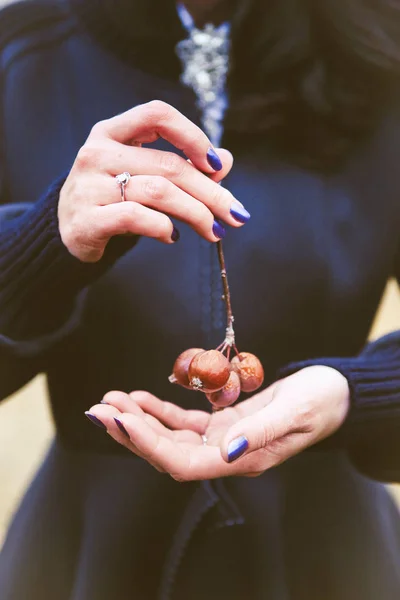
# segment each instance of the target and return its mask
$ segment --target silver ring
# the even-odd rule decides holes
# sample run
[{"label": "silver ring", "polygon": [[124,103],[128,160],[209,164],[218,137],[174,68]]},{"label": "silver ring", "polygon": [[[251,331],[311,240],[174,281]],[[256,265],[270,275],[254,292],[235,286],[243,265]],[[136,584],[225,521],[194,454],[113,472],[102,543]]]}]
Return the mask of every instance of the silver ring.
[{"label": "silver ring", "polygon": [[208,439],[206,435],[202,435],[201,437],[202,437],[203,444],[204,446],[207,445]]},{"label": "silver ring", "polygon": [[125,188],[129,182],[131,178],[131,174],[128,172],[124,172],[114,177],[117,183],[120,187],[121,196],[121,200],[123,203],[126,199],[125,194]]}]

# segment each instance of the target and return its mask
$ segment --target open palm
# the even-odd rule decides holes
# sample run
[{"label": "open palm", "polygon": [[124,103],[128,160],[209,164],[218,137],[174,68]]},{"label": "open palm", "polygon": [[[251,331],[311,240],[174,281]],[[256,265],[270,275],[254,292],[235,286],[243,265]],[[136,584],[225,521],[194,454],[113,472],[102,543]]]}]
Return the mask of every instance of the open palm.
[{"label": "open palm", "polygon": [[166,472],[179,481],[189,481],[237,475],[246,476],[255,476],[280,463],[336,431],[344,421],[349,407],[349,388],[346,380],[340,373],[328,367],[316,366],[307,368],[278,382],[245,401],[216,413],[196,410],[186,410],[171,403],[162,401],[149,393],[140,391],[129,394],[114,391],[107,394],[101,404],[92,407],[88,416],[100,421],[114,439],[134,453],[143,458],[161,472]]}]

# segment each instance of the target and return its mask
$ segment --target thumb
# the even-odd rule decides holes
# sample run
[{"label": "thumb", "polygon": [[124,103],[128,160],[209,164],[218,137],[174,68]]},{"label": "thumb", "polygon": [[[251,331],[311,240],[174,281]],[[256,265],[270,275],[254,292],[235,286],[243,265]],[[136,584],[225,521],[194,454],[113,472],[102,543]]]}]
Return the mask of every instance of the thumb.
[{"label": "thumb", "polygon": [[234,461],[243,456],[260,449],[266,447],[274,441],[280,439],[294,429],[293,418],[288,407],[281,403],[273,401],[261,410],[235,423],[228,431],[221,444],[221,453],[224,460],[229,463]]}]

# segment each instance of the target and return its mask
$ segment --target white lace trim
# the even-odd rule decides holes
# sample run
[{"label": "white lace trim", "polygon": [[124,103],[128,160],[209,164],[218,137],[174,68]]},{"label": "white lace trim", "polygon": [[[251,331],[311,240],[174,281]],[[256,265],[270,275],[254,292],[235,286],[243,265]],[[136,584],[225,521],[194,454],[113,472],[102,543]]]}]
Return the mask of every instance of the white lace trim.
[{"label": "white lace trim", "polygon": [[219,146],[223,132],[223,117],[228,104],[226,89],[226,80],[229,67],[230,37],[230,24],[225,23],[218,27],[207,25],[201,30],[195,26],[192,18],[184,6],[180,4],[177,9],[182,22],[189,34],[188,38],[178,43],[176,47],[177,54],[182,62],[183,68],[181,79],[183,84],[193,89],[197,97],[197,104],[202,113],[202,126],[214,145]]}]

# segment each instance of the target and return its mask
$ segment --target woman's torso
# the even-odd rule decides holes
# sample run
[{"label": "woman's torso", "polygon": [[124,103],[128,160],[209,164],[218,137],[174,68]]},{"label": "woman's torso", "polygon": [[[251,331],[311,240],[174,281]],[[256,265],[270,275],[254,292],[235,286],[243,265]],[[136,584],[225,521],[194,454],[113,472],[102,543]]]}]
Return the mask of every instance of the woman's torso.
[{"label": "woman's torso", "polygon": [[[267,383],[272,381],[278,368],[290,361],[314,356],[353,355],[362,347],[397,252],[399,224],[400,171],[397,167],[400,121],[389,115],[368,145],[336,176],[317,175],[279,162],[269,152],[267,139],[253,139],[251,145],[231,136],[228,146],[235,156],[235,166],[225,184],[253,215],[251,221],[239,231],[229,231],[224,244],[232,294],[238,346],[259,356],[265,366]],[[50,352],[46,360],[52,407],[61,445],[76,468],[68,467],[72,483],[61,505],[73,494],[72,518],[82,519],[82,502],[88,502],[100,521],[115,519],[116,555],[126,546],[121,515],[132,500],[135,514],[125,527],[143,548],[145,533],[137,534],[141,502],[149,506],[148,524],[155,544],[160,543],[151,515],[169,515],[174,532],[193,493],[200,495],[177,546],[186,546],[185,532],[193,530],[209,499],[223,492],[195,484],[188,486],[160,482],[160,477],[87,423],[82,413],[111,389],[144,389],[181,405],[205,408],[203,396],[172,387],[167,378],[177,353],[191,346],[216,347],[223,338],[225,322],[215,246],[203,241],[185,225],[180,225],[181,240],[171,248],[144,238],[88,291],[81,327]],[[48,31],[46,40],[13,47],[6,56],[4,115],[5,177],[10,202],[26,202],[38,197],[52,180],[68,168],[95,122],[158,97],[198,122],[193,94],[178,83],[144,73],[106,52],[68,22],[61,31]],[[314,561],[323,576],[315,589],[324,591],[324,600],[358,599],[352,584],[362,586],[360,569],[372,568],[376,550],[396,556],[399,549],[396,535],[390,546],[383,526],[369,529],[374,507],[382,502],[394,516],[381,488],[357,475],[339,452],[328,456],[303,456],[253,482],[240,480],[225,484],[239,506],[239,519],[245,514],[254,527],[242,537],[269,562],[257,566],[265,571],[259,589],[268,590],[272,600],[313,600],[312,591],[301,591],[302,583],[314,570]],[[99,549],[99,572],[104,574],[113,537],[96,534],[92,543]],[[400,582],[391,557],[366,590],[379,590],[384,579]],[[340,554],[341,539],[347,547],[346,556],[353,563],[340,596],[331,585],[348,569]],[[109,507],[116,496],[125,508],[115,512]],[[256,543],[254,514],[263,519]],[[368,530],[364,549],[357,536],[364,528]],[[42,474],[39,496],[47,501]],[[225,548],[232,528],[223,527]],[[65,598],[101,598],[77,593]],[[168,547],[171,543],[171,532],[162,532]],[[381,597],[385,600],[394,600],[389,588]],[[172,572],[179,561],[172,550]],[[85,476],[82,464],[96,473]],[[315,531],[308,530],[307,521],[313,519]],[[167,506],[158,506],[162,497],[168,498]],[[198,548],[210,542],[198,539]],[[57,477],[49,468],[49,481]],[[161,140],[156,147],[167,148]]]}]

